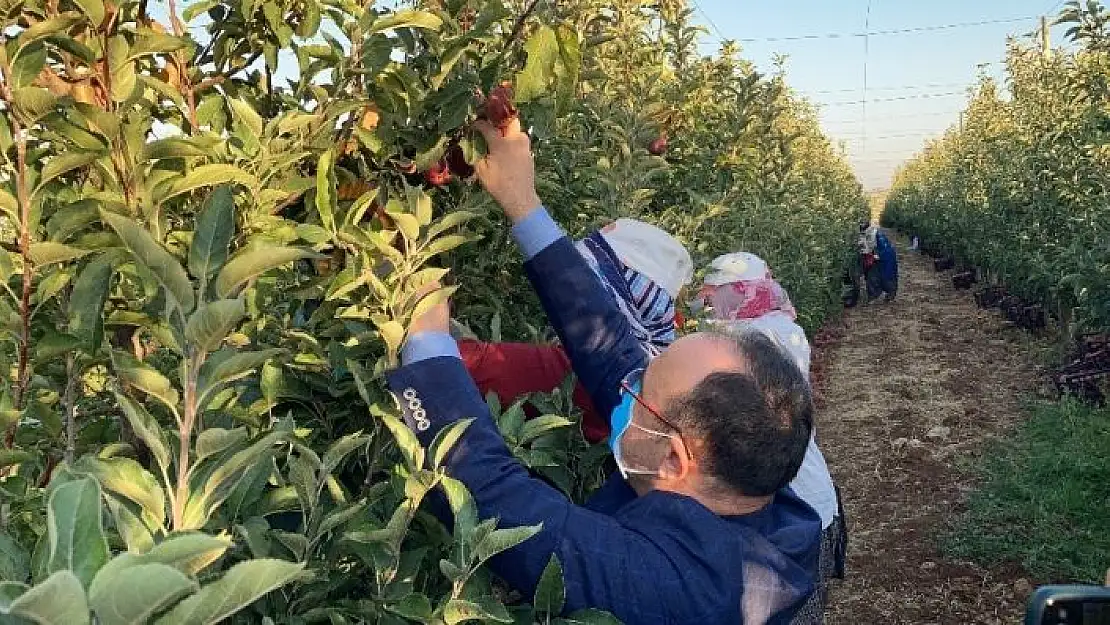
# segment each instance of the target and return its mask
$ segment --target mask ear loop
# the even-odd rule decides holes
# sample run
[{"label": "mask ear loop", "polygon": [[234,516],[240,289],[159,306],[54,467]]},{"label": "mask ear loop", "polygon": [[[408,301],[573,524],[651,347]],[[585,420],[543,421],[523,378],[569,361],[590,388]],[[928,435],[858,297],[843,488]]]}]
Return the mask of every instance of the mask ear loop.
[{"label": "mask ear loop", "polygon": [[621,383],[622,389],[632,397],[634,401],[640,405],[658,420],[674,430],[674,434],[661,432],[642,427],[637,424],[631,419],[629,425],[646,432],[674,439],[675,435],[682,444],[687,461],[693,461],[689,446],[682,435],[681,429],[676,426],[668,419],[662,416],[659,411],[650,406],[632,387],[626,380]]}]

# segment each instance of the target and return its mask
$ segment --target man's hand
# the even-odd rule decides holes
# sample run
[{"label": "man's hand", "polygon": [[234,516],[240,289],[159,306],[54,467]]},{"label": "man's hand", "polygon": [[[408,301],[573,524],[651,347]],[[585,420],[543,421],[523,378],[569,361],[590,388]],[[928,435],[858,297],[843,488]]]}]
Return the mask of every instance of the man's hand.
[{"label": "man's hand", "polygon": [[483,134],[489,149],[488,155],[475,165],[477,175],[484,188],[491,194],[514,224],[518,222],[542,204],[535,189],[534,161],[528,135],[522,131],[519,119],[515,119],[504,131],[483,120],[476,122],[473,126]]},{"label": "man's hand", "polygon": [[[412,318],[409,328],[409,337],[425,332],[446,334],[450,332],[450,306],[449,299],[444,298],[441,302],[437,303],[420,316]],[[419,298],[421,300],[443,287],[438,281],[421,287]]]}]

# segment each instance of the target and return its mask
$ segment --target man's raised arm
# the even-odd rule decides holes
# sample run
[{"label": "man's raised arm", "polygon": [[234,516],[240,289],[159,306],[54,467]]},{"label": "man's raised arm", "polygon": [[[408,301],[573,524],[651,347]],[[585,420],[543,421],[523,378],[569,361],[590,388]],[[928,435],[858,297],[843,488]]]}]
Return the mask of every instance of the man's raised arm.
[{"label": "man's raised arm", "polygon": [[600,414],[607,415],[619,401],[620,382],[629,372],[646,366],[646,357],[640,345],[633,337],[629,323],[597,276],[560,227],[555,223],[541,203],[535,188],[534,164],[528,136],[521,129],[517,120],[503,131],[481,121],[475,126],[484,134],[489,148],[489,155],[475,167],[482,184],[501,206],[513,224],[513,235],[525,256],[527,273],[553,326],[561,340],[581,383],[590,395]]}]

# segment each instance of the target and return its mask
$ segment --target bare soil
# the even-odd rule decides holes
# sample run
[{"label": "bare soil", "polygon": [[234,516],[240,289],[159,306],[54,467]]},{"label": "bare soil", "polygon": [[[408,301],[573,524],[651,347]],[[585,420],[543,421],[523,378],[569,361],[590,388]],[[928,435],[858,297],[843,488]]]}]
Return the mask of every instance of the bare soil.
[{"label": "bare soil", "polygon": [[935,273],[930,259],[900,245],[900,293],[893,303],[876,303],[846,311],[844,318],[817,337],[816,381],[819,401],[818,439],[843,495],[850,534],[847,580],[833,585],[827,621],[832,625],[881,624],[1020,624],[1026,599],[1036,583],[1018,567],[988,568],[947,558],[939,549],[938,537],[963,511],[974,484],[971,466],[992,439],[1007,435],[1027,416],[1022,404],[1042,379],[1034,363],[1039,345],[1029,335],[1007,323],[997,311],[979,311],[970,291],[955,292],[948,273]]}]

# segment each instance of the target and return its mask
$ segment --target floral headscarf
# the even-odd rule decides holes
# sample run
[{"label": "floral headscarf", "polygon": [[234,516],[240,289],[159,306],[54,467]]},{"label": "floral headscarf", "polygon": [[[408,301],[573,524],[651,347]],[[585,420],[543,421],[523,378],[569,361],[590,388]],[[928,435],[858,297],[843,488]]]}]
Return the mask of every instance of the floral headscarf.
[{"label": "floral headscarf", "polygon": [[803,329],[795,323],[796,312],[785,290],[772,276],[770,269],[762,259],[750,253],[735,253],[717,257],[693,306],[711,307],[710,324],[731,332],[757,330],[773,340],[808,378],[811,357],[810,348]]},{"label": "floral headscarf", "polygon": [[723,255],[714,260],[704,285],[697,297],[697,303],[711,308],[713,318],[720,320],[751,320],[773,312],[785,314],[793,321],[796,317],[796,312],[785,290],[773,277],[769,268],[763,260],[749,252]]}]

